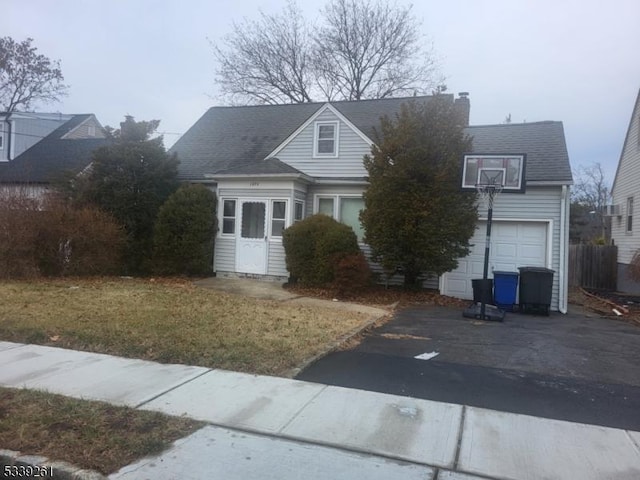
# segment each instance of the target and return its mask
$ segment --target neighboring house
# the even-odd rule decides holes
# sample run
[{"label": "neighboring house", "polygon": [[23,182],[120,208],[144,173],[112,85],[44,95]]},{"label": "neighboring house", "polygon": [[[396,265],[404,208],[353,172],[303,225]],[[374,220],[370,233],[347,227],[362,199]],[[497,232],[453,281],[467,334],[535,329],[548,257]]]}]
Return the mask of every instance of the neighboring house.
[{"label": "neighboring house", "polygon": [[[171,149],[180,159],[179,174],[183,180],[208,184],[217,193],[219,226],[215,247],[214,270],[218,275],[253,275],[286,279],[288,275],[282,243],[282,229],[309,215],[321,212],[353,227],[360,240],[364,237],[357,215],[364,205],[362,195],[367,185],[367,173],[363,165],[363,155],[370,153],[382,115],[393,117],[404,103],[410,101],[429,101],[430,96],[390,99],[298,104],[210,108]],[[568,186],[572,180],[562,125],[558,122],[468,127],[467,132],[474,137],[474,151],[481,153],[526,153],[528,161],[526,179],[527,193],[523,195],[503,195],[495,202],[492,264],[496,270],[516,270],[521,265],[543,266],[555,269],[552,306],[554,310],[566,311],[567,295],[566,267],[567,259],[569,198]],[[481,209],[481,220],[471,256],[461,260],[459,268],[439,278],[426,279],[425,286],[440,289],[441,293],[464,298],[472,298],[471,279],[482,277],[482,264],[485,210]],[[465,93],[459,98],[447,95],[460,111],[462,122],[468,126],[469,101]],[[368,247],[361,243],[364,251],[368,253]]]},{"label": "neighboring house", "polygon": [[20,191],[39,198],[47,189],[50,184],[66,172],[80,172],[90,164],[92,151],[107,143],[104,129],[93,114],[70,115],[34,113],[19,113],[15,112],[10,114],[0,113],[0,190],[5,191]]},{"label": "neighboring house", "polygon": [[612,190],[612,205],[607,208],[607,213],[612,216],[611,235],[614,244],[618,246],[618,268],[617,289],[622,292],[635,293],[640,293],[640,282],[634,282],[628,276],[629,265],[635,253],[640,251],[640,224],[638,212],[640,211],[640,90],[636,100],[617,168]]}]

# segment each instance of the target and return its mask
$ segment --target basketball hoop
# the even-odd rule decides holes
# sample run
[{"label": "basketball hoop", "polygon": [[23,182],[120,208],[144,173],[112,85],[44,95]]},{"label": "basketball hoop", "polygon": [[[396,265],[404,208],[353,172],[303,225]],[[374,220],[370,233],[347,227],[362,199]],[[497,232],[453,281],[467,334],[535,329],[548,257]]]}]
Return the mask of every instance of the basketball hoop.
[{"label": "basketball hoop", "polygon": [[476,184],[476,191],[480,199],[484,202],[487,207],[492,209],[493,207],[494,198],[502,192],[503,188],[503,184]]},{"label": "basketball hoop", "polygon": [[[491,234],[494,200],[496,196],[503,192],[508,193],[525,193],[525,172],[526,154],[466,154],[463,159],[462,178],[462,191],[475,191],[487,208],[485,249],[482,280],[487,281],[491,240]],[[481,295],[482,299],[479,305],[475,304],[464,311],[463,315],[470,318],[489,319],[497,319],[501,321],[504,317],[504,312],[491,305],[486,304],[485,295]],[[488,308],[491,313],[486,313]]]}]

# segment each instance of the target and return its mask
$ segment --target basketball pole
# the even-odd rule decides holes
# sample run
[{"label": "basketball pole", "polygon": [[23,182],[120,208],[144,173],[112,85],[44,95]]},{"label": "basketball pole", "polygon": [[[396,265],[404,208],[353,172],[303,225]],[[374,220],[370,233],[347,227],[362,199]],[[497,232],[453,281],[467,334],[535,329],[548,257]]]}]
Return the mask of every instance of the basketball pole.
[{"label": "basketball pole", "polygon": [[[489,189],[489,197],[487,218],[487,222],[484,257],[483,276],[483,283],[485,283],[488,278],[488,271],[490,250],[493,207],[493,204],[495,189],[491,187],[487,187]],[[481,300],[481,307],[480,314],[482,319],[485,320],[486,309],[485,296],[483,293]]]}]

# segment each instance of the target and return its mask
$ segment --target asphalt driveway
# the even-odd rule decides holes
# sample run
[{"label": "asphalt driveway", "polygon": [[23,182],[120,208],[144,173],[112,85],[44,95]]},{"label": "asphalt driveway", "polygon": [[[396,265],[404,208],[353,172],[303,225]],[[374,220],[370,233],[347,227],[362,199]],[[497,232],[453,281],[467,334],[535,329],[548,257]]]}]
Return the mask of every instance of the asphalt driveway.
[{"label": "asphalt driveway", "polygon": [[[479,321],[463,318],[460,310],[443,307],[416,306],[398,311],[392,320],[366,334],[360,344],[350,349],[332,353],[311,365],[298,375],[298,379],[375,391],[449,402],[558,419],[636,430],[640,430],[640,328],[620,321],[601,318],[578,309],[566,315],[556,314],[547,317],[510,313],[503,323]],[[414,358],[424,353],[437,355],[428,360]]]}]

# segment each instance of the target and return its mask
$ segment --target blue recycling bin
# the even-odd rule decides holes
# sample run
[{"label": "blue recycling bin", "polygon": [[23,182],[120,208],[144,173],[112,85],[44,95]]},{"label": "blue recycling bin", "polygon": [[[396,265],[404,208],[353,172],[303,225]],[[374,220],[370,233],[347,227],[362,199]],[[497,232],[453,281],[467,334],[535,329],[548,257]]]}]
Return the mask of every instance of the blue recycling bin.
[{"label": "blue recycling bin", "polygon": [[495,304],[499,309],[510,312],[514,310],[514,305],[516,302],[516,297],[518,285],[519,273],[515,272],[501,271],[493,271],[494,281],[494,298]]}]

